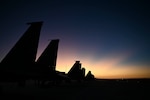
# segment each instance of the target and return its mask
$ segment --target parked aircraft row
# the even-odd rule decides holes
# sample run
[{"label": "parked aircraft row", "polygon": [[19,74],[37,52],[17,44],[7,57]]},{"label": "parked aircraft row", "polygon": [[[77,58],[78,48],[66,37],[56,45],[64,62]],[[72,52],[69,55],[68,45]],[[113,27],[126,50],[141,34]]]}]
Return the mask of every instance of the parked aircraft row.
[{"label": "parked aircraft row", "polygon": [[93,75],[90,70],[86,76],[85,75],[85,68],[81,68],[81,64],[80,61],[76,61],[68,73],[57,71],[56,70],[57,53],[58,49],[59,39],[52,39],[46,48],[37,60],[35,62],[37,52],[40,34],[41,29],[43,22],[31,22],[33,23],[28,23],[30,26],[20,39],[18,41],[8,53],[1,62],[0,65],[0,81],[3,82],[17,82],[21,85],[25,84],[25,81],[28,80],[33,80],[38,81],[38,84],[45,84],[45,82],[49,81],[56,82],[60,82],[63,80],[67,81],[74,80],[87,80],[94,79],[94,75]]}]

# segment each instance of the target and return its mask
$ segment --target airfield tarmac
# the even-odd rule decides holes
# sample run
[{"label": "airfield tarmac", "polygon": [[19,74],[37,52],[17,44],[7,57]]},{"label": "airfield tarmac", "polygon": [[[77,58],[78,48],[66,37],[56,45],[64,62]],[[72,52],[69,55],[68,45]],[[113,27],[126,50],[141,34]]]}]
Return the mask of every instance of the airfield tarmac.
[{"label": "airfield tarmac", "polygon": [[150,80],[148,79],[144,80],[100,80],[88,81],[78,82],[64,83],[57,85],[48,85],[44,87],[39,87],[32,85],[27,86],[23,87],[20,87],[12,85],[8,86],[9,85],[2,87],[1,85],[1,93],[0,100],[6,100],[10,99],[21,100],[28,100],[26,99],[35,100],[150,100],[150,94],[149,96],[150,86]]}]

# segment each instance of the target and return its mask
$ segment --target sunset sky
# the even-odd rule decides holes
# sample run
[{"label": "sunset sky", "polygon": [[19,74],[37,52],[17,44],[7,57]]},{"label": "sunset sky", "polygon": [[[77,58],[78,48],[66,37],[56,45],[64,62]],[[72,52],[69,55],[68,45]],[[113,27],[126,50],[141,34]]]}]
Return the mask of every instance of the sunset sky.
[{"label": "sunset sky", "polygon": [[76,60],[80,60],[87,73],[90,69],[96,78],[150,78],[150,7],[150,3],[145,0],[5,0],[0,2],[0,54],[0,62],[23,34],[29,26],[25,23],[39,21],[44,21],[41,32],[37,57],[41,54],[48,44],[50,39],[60,39],[58,51],[58,56],[56,70],[68,72]]}]

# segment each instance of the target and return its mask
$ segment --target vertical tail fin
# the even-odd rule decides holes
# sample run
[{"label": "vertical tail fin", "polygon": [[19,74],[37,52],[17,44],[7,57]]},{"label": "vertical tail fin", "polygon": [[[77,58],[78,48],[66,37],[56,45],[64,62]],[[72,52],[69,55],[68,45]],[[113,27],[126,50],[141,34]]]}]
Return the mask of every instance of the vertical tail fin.
[{"label": "vertical tail fin", "polygon": [[37,62],[36,62],[39,67],[46,68],[50,68],[50,70],[55,70],[56,65],[57,55],[58,47],[59,39],[55,39],[57,40],[52,40],[44,51],[38,59]]},{"label": "vertical tail fin", "polygon": [[81,68],[81,64],[80,61],[76,61],[69,71],[68,74],[69,77],[73,79],[78,79],[76,80],[81,79],[82,75],[82,71],[83,72]]},{"label": "vertical tail fin", "polygon": [[23,35],[14,46],[1,62],[1,66],[2,64],[5,68],[8,67],[7,69],[17,69],[18,71],[19,67],[21,69],[26,67],[30,67],[30,64],[35,62],[36,56],[38,45],[39,39],[41,28],[43,22],[35,22],[31,23],[27,23],[31,25]]}]

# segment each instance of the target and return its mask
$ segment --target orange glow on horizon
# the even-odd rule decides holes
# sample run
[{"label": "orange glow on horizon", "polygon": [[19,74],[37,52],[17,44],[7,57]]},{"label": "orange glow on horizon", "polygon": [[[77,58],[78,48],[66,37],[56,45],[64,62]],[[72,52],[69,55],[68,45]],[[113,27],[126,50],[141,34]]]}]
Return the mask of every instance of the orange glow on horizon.
[{"label": "orange glow on horizon", "polygon": [[[123,64],[119,64],[133,54],[130,53],[132,52],[126,53],[120,53],[107,55],[104,57],[95,59],[94,54],[95,56],[94,52],[88,53],[86,50],[86,53],[80,55],[79,51],[75,48],[71,46],[72,47],[59,47],[58,51],[57,60],[56,70],[61,71],[67,73],[71,68],[75,62],[75,61],[79,60],[84,68],[86,69],[86,75],[88,71],[91,71],[97,79],[98,78],[107,79],[130,78],[150,78],[150,68],[149,66],[139,65]],[[37,57],[38,59],[39,55],[43,50],[39,50],[38,53]]]},{"label": "orange glow on horizon", "polygon": [[114,56],[112,55],[109,57],[102,58],[98,60],[94,61],[94,59],[92,59],[92,53],[90,56],[90,54],[86,56],[82,57],[77,54],[77,52],[75,52],[72,50],[68,51],[64,51],[63,53],[59,52],[60,56],[58,54],[57,65],[56,70],[62,71],[67,73],[73,65],[74,64],[76,60],[80,60],[80,61],[82,65],[86,70],[86,74],[89,70],[94,74],[96,78],[116,79],[117,78],[150,78],[150,68],[146,66],[142,66],[128,65],[116,65],[118,64],[129,56],[130,55],[124,54],[126,55],[116,55]]},{"label": "orange glow on horizon", "polygon": [[95,76],[98,78],[114,79],[121,78],[121,79],[132,78],[150,78],[150,68],[149,68],[145,66],[131,66],[127,65],[125,66],[115,67],[112,69],[100,69],[99,68],[100,72],[96,72],[95,70]]}]

